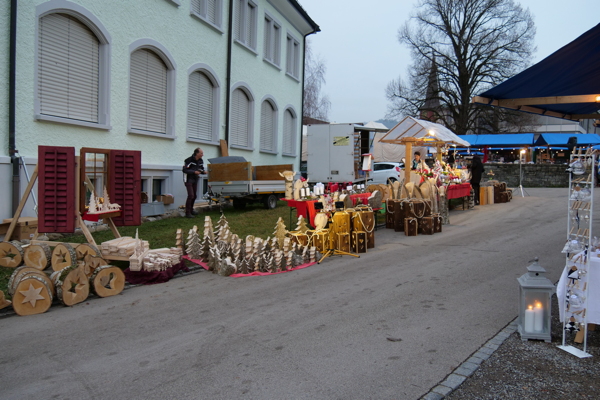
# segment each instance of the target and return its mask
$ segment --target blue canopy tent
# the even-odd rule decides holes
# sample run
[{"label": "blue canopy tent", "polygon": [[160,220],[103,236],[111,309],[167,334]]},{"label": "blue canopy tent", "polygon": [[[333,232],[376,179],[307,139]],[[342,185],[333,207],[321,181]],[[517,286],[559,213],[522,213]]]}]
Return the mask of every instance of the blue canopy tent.
[{"label": "blue canopy tent", "polygon": [[576,146],[585,146],[596,145],[600,144],[600,136],[596,134],[581,134],[559,133],[542,133],[534,144],[537,146],[547,145],[552,146],[565,146],[569,144],[569,139],[573,137],[577,139]]},{"label": "blue canopy tent", "polygon": [[492,146],[500,148],[516,148],[533,145],[534,141],[534,133],[526,133],[524,134],[495,134],[473,135],[459,135],[460,138],[468,141],[471,145],[471,147],[481,148],[485,146]]},{"label": "blue canopy tent", "polygon": [[472,102],[571,120],[600,118],[598,112],[600,108],[600,23],[570,43],[566,45],[541,61],[513,77],[473,98]]}]

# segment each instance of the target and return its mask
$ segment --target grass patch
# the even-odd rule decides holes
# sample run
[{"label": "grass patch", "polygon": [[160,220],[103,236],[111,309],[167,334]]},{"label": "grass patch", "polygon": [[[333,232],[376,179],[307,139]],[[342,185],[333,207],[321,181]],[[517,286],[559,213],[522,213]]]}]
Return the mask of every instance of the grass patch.
[{"label": "grass patch", "polygon": [[[273,236],[278,218],[282,217],[288,230],[293,230],[296,225],[295,215],[292,219],[292,226],[287,226],[290,221],[290,209],[285,202],[279,201],[275,209],[267,210],[260,204],[249,205],[243,210],[238,210],[231,208],[226,208],[223,213],[228,221],[231,231],[241,238],[251,235],[265,239]],[[200,213],[194,219],[182,218],[169,218],[151,222],[147,222],[139,226],[119,227],[118,229],[121,236],[128,236],[135,237],[136,229],[140,238],[149,242],[150,248],[175,247],[176,230],[180,228],[184,231],[184,241],[187,237],[187,233],[194,225],[198,226],[199,232],[203,231],[205,216],[210,216],[215,227],[222,214],[218,211],[210,211],[205,213]],[[14,269],[0,267],[0,288],[8,298],[7,287],[8,281]],[[97,244],[114,239],[113,231],[107,231],[91,233]],[[68,235],[58,241],[76,243],[86,243],[87,241],[84,235]]]}]

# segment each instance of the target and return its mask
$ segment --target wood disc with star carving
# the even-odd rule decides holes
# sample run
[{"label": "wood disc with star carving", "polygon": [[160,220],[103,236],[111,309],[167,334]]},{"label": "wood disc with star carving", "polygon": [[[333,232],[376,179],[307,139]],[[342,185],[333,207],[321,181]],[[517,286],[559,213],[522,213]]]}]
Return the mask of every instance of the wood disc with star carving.
[{"label": "wood disc with star carving", "polygon": [[31,244],[25,248],[24,253],[24,263],[26,266],[35,268],[41,271],[45,269],[50,265],[51,261],[52,252],[50,248],[51,247],[44,243],[40,243],[38,244]]},{"label": "wood disc with star carving", "polygon": [[52,292],[43,278],[38,274],[31,274],[20,280],[16,287],[15,293],[12,298],[13,308],[17,314],[22,316],[29,315],[40,314],[46,312],[51,306],[53,298]]},{"label": "wood disc with star carving", "polygon": [[30,275],[38,275],[45,280],[48,286],[52,293],[54,293],[54,285],[51,279],[43,272],[33,267],[22,266],[15,269],[11,275],[9,279],[7,287],[8,289],[8,293],[12,296],[14,295],[17,286],[21,280]]},{"label": "wood disc with star carving", "polygon": [[118,267],[110,265],[103,265],[96,268],[89,281],[92,292],[101,297],[107,297],[117,295],[123,291],[125,284],[125,276],[122,270]]},{"label": "wood disc with star carving", "polygon": [[81,244],[80,244],[75,248],[76,252],[77,260],[84,260],[87,255],[97,256],[101,256],[101,253],[99,249],[94,245],[87,243],[83,243]]},{"label": "wood disc with star carving", "polygon": [[2,267],[15,268],[21,265],[23,261],[23,250],[19,243],[15,241],[9,242],[0,242],[0,266]]},{"label": "wood disc with star carving", "polygon": [[82,267],[69,266],[60,271],[60,273],[55,275],[54,282],[56,289],[56,295],[61,303],[67,306],[72,306],[86,300],[89,295],[90,288],[88,279],[84,272]]},{"label": "wood disc with star carving", "polygon": [[77,257],[75,249],[71,245],[67,243],[59,243],[52,252],[51,266],[54,271],[58,271],[62,270],[67,267],[75,267],[77,264]]},{"label": "wood disc with star carving", "polygon": [[89,254],[85,256],[84,261],[83,270],[87,277],[91,277],[94,272],[97,268],[101,266],[108,265],[108,263],[105,259],[100,256],[97,256]]}]

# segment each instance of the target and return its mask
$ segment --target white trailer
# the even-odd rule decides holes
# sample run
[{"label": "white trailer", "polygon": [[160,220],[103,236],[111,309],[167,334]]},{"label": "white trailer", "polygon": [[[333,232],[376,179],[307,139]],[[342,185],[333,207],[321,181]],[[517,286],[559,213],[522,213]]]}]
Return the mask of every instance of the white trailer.
[{"label": "white trailer", "polygon": [[343,124],[313,124],[307,126],[307,176],[311,182],[365,182],[367,176],[362,169],[363,154],[370,153],[373,137],[372,132],[381,129],[345,123]]}]

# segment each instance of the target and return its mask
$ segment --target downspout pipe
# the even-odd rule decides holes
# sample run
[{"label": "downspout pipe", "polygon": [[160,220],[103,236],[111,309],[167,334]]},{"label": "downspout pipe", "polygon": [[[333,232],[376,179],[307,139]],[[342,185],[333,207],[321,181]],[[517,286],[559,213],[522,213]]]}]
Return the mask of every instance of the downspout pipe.
[{"label": "downspout pipe", "polygon": [[312,29],[314,30],[308,33],[303,36],[303,55],[302,64],[303,68],[302,79],[302,100],[301,105],[300,128],[300,152],[299,150],[300,158],[300,164],[302,163],[303,145],[303,138],[302,134],[304,114],[304,89],[305,85],[306,61],[306,48],[307,36],[314,34],[321,30],[317,27]]},{"label": "downspout pipe", "polygon": [[233,38],[233,18],[234,0],[230,0],[229,8],[228,25],[228,46],[227,50],[226,73],[226,104],[225,108],[226,112],[225,117],[225,140],[229,148],[230,118],[231,87],[232,52]]},{"label": "downspout pipe", "polygon": [[16,56],[17,19],[17,0],[11,0],[10,30],[9,69],[9,141],[8,145],[12,166],[12,214],[14,215],[20,202],[20,161],[16,147]]}]

